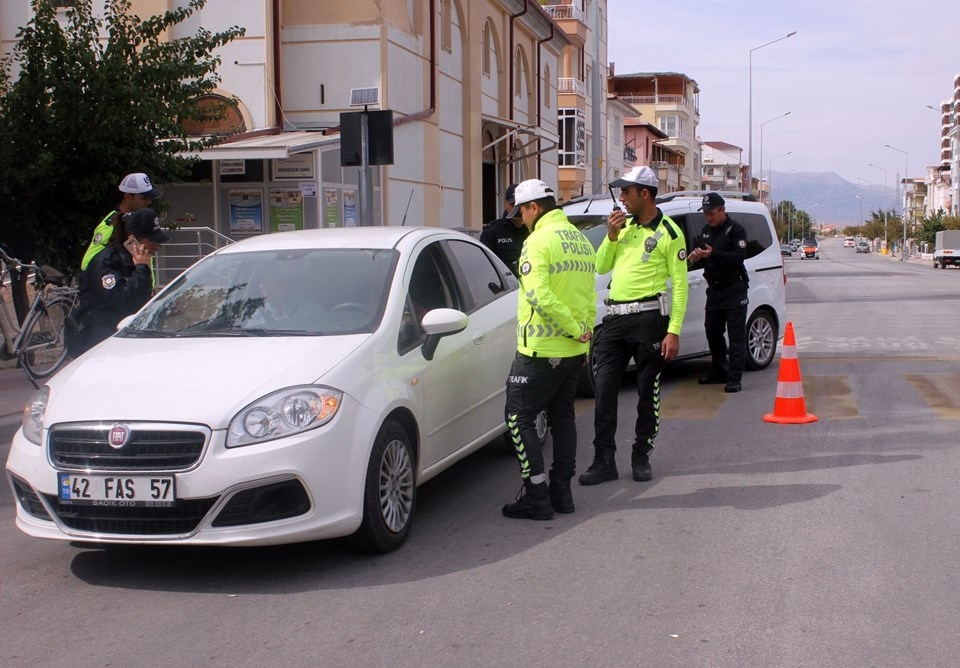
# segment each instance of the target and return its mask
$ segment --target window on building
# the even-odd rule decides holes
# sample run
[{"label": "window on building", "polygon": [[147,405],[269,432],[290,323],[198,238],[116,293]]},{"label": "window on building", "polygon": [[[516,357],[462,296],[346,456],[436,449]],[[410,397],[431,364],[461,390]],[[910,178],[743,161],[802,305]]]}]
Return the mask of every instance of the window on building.
[{"label": "window on building", "polygon": [[542,85],[543,90],[542,93],[544,106],[548,109],[552,107],[551,93],[552,93],[550,85],[551,79],[551,73],[549,65],[545,65],[543,74]]},{"label": "window on building", "polygon": [[440,4],[441,38],[441,48],[449,53],[452,49],[452,11],[451,0],[441,0]]},{"label": "window on building", "polygon": [[682,129],[682,120],[679,116],[673,115],[664,115],[659,117],[659,124],[660,130],[666,133],[671,138],[678,138]]},{"label": "window on building", "polygon": [[585,117],[583,111],[575,108],[563,108],[558,111],[559,127],[558,165],[563,166],[586,167],[586,132]]},{"label": "window on building", "polygon": [[492,63],[493,39],[492,30],[489,21],[484,26],[482,37],[482,68],[484,76],[490,76],[492,71],[491,61]]}]

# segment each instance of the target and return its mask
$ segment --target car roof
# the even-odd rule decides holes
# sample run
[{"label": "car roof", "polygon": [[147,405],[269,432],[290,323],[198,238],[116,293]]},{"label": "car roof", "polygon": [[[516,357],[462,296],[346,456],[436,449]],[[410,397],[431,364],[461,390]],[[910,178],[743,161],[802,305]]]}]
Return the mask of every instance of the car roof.
[{"label": "car roof", "polygon": [[408,226],[377,226],[373,227],[329,228],[272,233],[244,239],[221,249],[219,253],[226,253],[302,249],[344,248],[363,249],[391,249],[433,237],[440,238],[470,239],[471,237],[463,232],[447,228]]},{"label": "car roof", "polygon": [[[761,208],[766,212],[766,206],[758,202],[756,197],[750,194],[737,191],[719,191],[696,190],[692,191],[679,191],[657,196],[656,201],[658,205],[667,205],[672,202],[681,203],[688,206],[694,203],[699,204],[705,194],[712,192],[717,192],[726,199],[733,209],[738,209],[743,211]],[[611,195],[587,195],[574,198],[560,204],[567,215],[588,215],[593,214],[606,216],[610,211],[612,204]]]}]

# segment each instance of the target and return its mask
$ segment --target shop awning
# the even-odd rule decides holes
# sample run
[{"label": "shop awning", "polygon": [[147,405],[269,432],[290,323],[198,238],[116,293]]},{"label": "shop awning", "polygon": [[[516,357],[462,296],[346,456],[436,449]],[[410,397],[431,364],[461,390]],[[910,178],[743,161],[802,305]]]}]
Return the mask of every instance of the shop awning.
[{"label": "shop awning", "polygon": [[237,140],[204,149],[191,155],[199,157],[204,160],[265,159],[285,159],[296,153],[303,153],[323,146],[340,143],[340,135],[326,135],[316,131],[292,131]]},{"label": "shop awning", "polygon": [[[538,126],[526,125],[519,122],[483,114],[482,119],[484,123],[490,124],[506,130],[504,134],[481,148],[484,151],[506,140],[511,148],[511,154],[507,161],[512,162],[537,155],[544,152],[555,149],[559,142],[559,136],[548,131]],[[549,143],[548,147],[541,145],[540,149],[530,153],[525,152],[527,148],[534,144],[537,140],[543,140]],[[514,146],[513,140],[521,135],[530,140],[525,144],[519,147]]]}]

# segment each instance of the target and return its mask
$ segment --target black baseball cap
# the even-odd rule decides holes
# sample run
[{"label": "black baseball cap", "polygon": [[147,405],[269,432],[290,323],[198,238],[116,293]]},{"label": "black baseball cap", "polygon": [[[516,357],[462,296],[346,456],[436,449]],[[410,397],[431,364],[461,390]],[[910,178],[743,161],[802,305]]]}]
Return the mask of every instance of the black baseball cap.
[{"label": "black baseball cap", "polygon": [[702,205],[700,210],[709,212],[719,207],[725,206],[725,201],[722,196],[715,192],[712,192],[705,195],[702,200]]},{"label": "black baseball cap", "polygon": [[517,185],[516,183],[509,185],[506,190],[504,200],[512,206],[515,205],[515,192]]},{"label": "black baseball cap", "polygon": [[153,242],[161,244],[168,242],[171,237],[161,228],[159,219],[155,211],[149,208],[142,208],[135,211],[128,213],[123,216],[124,225],[127,233],[139,237],[144,237]]}]

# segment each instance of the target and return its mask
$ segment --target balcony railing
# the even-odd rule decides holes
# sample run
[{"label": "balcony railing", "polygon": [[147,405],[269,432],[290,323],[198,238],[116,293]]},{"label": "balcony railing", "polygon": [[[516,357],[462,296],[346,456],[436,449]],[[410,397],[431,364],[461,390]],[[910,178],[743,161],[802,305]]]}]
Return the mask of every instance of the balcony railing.
[{"label": "balcony railing", "polygon": [[575,94],[586,98],[586,89],[585,82],[581,80],[573,78],[558,78],[558,93],[563,94]]},{"label": "balcony railing", "polygon": [[641,105],[652,104],[672,104],[686,107],[690,106],[686,99],[682,95],[664,94],[659,95],[639,96],[628,95],[620,96],[620,100],[629,104]]},{"label": "balcony railing", "polygon": [[580,7],[567,4],[550,4],[541,6],[554,20],[573,19],[578,21],[586,25],[585,13]]},{"label": "balcony railing", "polygon": [[232,239],[208,227],[180,227],[180,228],[168,230],[172,240],[164,244],[157,260],[158,287],[168,283],[202,257],[222,247],[234,243]]}]

